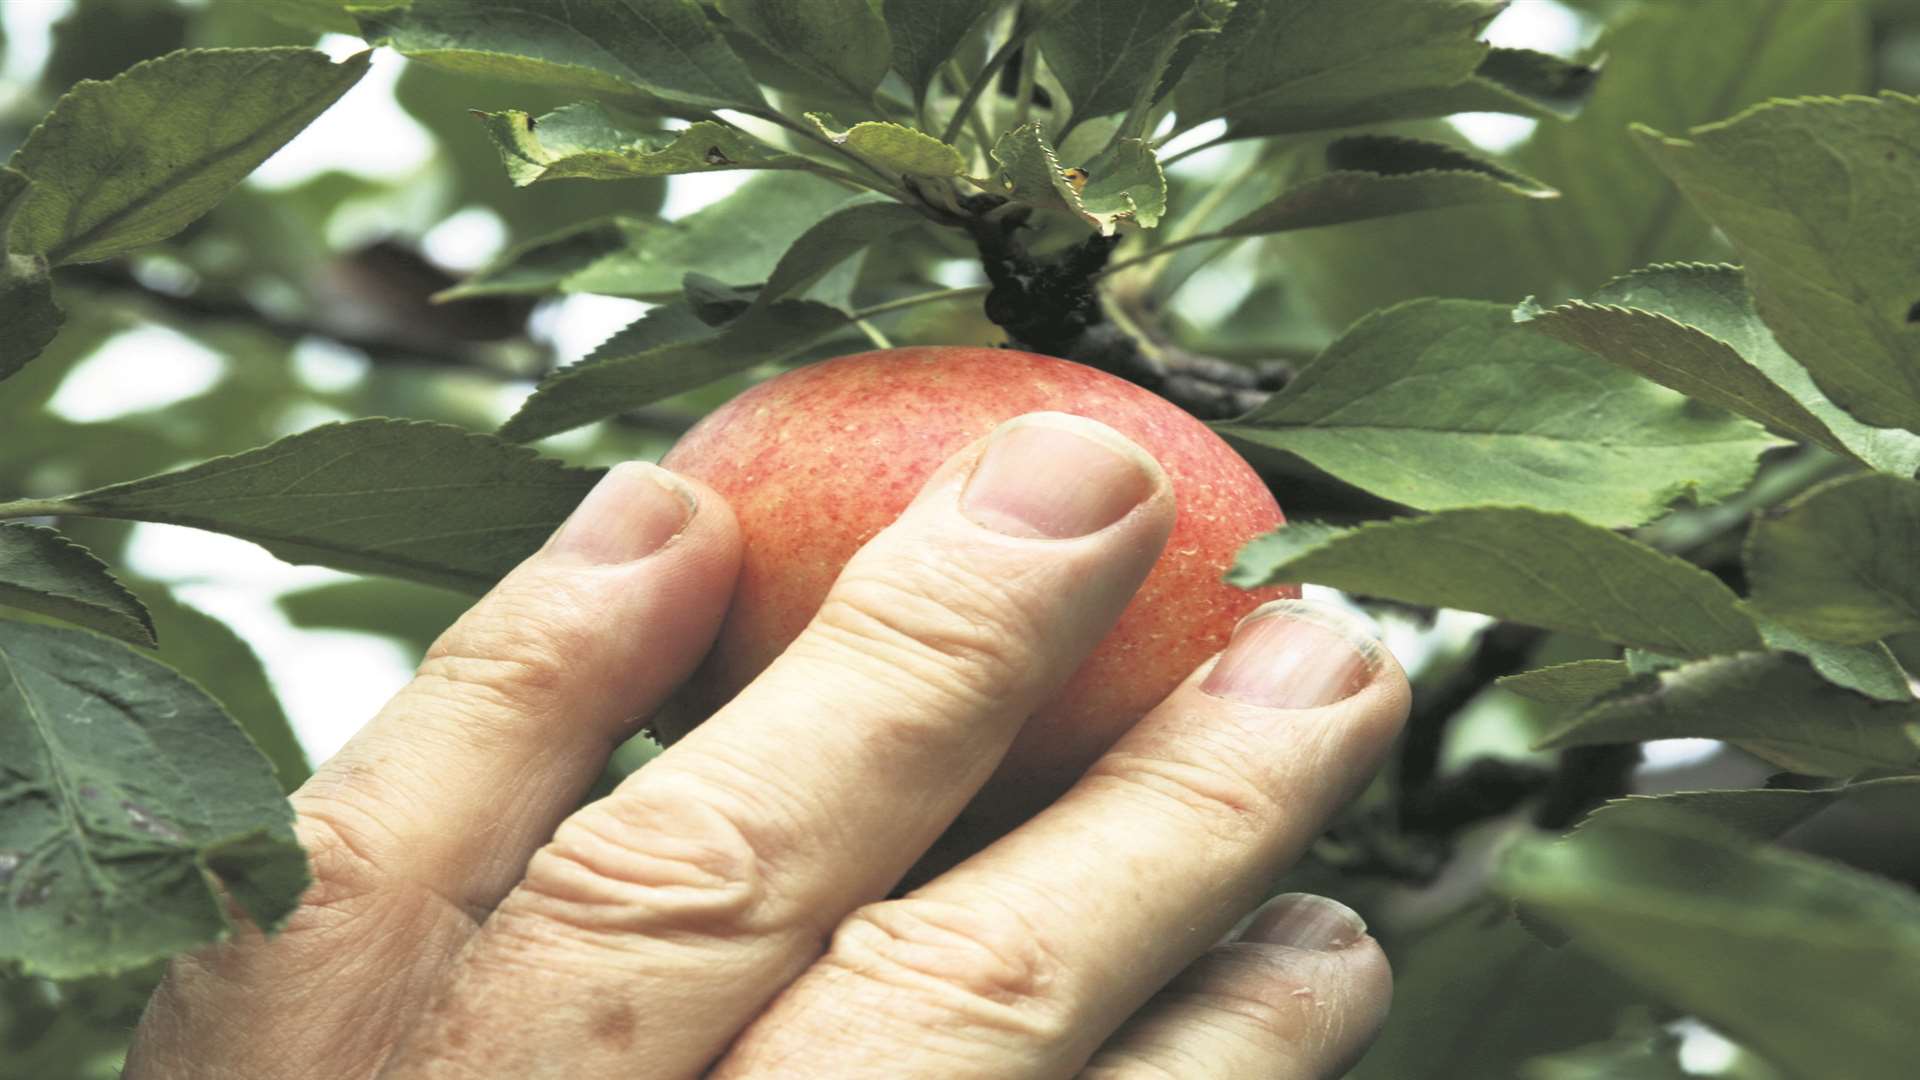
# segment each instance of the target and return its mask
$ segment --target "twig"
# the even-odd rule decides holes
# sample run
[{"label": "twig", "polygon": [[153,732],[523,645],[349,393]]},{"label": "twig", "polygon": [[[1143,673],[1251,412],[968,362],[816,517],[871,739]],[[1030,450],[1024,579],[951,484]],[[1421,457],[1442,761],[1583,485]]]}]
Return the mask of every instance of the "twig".
[{"label": "twig", "polygon": [[864,321],[878,315],[923,304],[986,294],[991,286],[975,285],[958,287],[917,294],[871,305],[853,312],[852,316],[855,320]]},{"label": "twig", "polygon": [[1447,727],[1454,716],[1498,678],[1521,670],[1545,632],[1509,622],[1488,627],[1480,636],[1467,660],[1450,676],[1429,687],[1416,688],[1412,708],[1399,751],[1397,780],[1408,806],[1403,808],[1401,827],[1409,829],[1415,827],[1407,811],[1422,796],[1422,790],[1434,782]]},{"label": "twig", "polygon": [[450,368],[502,378],[526,378],[531,373],[510,371],[480,362],[473,349],[452,345],[440,346],[396,342],[390,339],[359,335],[320,325],[271,315],[243,299],[197,293],[173,293],[143,283],[124,267],[109,262],[65,268],[60,273],[71,281],[88,287],[131,294],[181,316],[247,323],[290,343],[314,336],[363,352],[378,363]]},{"label": "twig", "polygon": [[953,143],[979,99],[1001,69],[1023,45],[1031,30],[1017,21],[1007,40],[990,56],[979,73],[967,87],[941,135],[941,142]]}]

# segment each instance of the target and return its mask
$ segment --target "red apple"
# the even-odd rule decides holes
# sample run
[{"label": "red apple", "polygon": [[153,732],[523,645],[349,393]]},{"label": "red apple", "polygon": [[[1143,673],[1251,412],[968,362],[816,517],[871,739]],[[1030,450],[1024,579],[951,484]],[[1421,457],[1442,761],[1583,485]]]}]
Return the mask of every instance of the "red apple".
[{"label": "red apple", "polygon": [[[804,627],[853,553],[901,512],[943,460],[1013,416],[1043,409],[1099,419],[1152,453],[1172,480],[1178,521],[1161,557],[1113,630],[1054,700],[1027,723],[980,803],[999,803],[1003,812],[1026,814],[1058,794],[1127,729],[1227,640],[1236,622],[1262,601],[1298,592],[1288,587],[1248,593],[1220,580],[1244,542],[1283,523],[1280,507],[1250,466],[1205,425],[1155,394],[1093,368],[1030,353],[977,347],[921,347],[869,352],[800,368],[750,389],[703,419],[664,457],[664,466],[708,483],[728,499],[745,536],[745,559],[736,596],[717,643],[684,703],[696,712],[729,698],[769,664]],[[664,735],[677,735],[685,720],[666,719]]]}]

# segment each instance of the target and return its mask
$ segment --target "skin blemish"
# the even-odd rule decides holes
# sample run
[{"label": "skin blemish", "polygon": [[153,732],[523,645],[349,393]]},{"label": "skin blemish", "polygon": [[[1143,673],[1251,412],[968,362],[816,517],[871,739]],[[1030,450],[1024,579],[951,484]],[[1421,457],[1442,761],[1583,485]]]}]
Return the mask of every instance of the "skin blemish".
[{"label": "skin blemish", "polygon": [[1920,323],[1920,300],[1916,300],[1909,308],[1906,314],[1906,322],[1910,324]]},{"label": "skin blemish", "polygon": [[597,1012],[593,1018],[589,1030],[594,1040],[620,1050],[625,1050],[631,1045],[636,1024],[632,1008],[625,1005],[619,1005]]},{"label": "skin blemish", "polygon": [[18,852],[6,851],[0,853],[0,886],[4,886],[10,882],[22,862],[22,855]]}]

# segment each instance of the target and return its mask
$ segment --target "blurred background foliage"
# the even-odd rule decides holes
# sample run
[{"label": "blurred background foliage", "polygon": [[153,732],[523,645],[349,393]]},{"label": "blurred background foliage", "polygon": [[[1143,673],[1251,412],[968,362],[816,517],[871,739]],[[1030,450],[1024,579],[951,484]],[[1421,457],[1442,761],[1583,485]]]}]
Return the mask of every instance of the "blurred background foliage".
[{"label": "blurred background foliage", "polygon": [[[440,72],[383,52],[364,84],[214,211],[175,239],[127,259],[62,272],[67,328],[40,359],[7,383],[0,491],[27,497],[79,490],[258,445],[329,419],[396,414],[491,430],[508,416],[542,371],[579,357],[644,306],[583,294],[536,302],[506,295],[436,305],[430,297],[509,246],[609,212],[677,218],[726,194],[743,174],[512,187],[470,109],[545,111],[567,100],[550,92]],[[1478,116],[1388,126],[1387,130],[1473,146],[1563,191],[1560,201],[1452,209],[1277,236],[1196,245],[1150,275],[1117,283],[1182,348],[1250,361],[1309,357],[1361,313],[1419,295],[1557,301],[1655,259],[1724,259],[1727,249],[1627,139],[1628,120],[1678,132],[1774,95],[1920,89],[1920,1],[1747,3],[1742,0],[1522,0],[1493,26],[1495,41],[1606,60],[1602,84],[1580,117],[1565,123]],[[1483,890],[1491,850],[1525,818],[1442,804],[1420,823],[1395,819],[1404,771],[1384,777],[1284,887],[1324,890],[1363,910],[1393,957],[1399,982],[1391,1025],[1355,1075],[1367,1078],[1773,1076],[1756,1058],[1573,952],[1543,945]],[[430,587],[282,566],[241,542],[166,527],[74,519],[64,527],[114,566],[152,609],[168,661],[210,687],[268,751],[288,787],[345,739],[466,601]],[[319,43],[338,57],[361,48],[321,8],[294,0],[3,0],[0,157],[10,152],[66,88],[181,47]],[[1500,799],[1501,783],[1531,783],[1556,760],[1526,748],[1550,710],[1486,685],[1487,641],[1506,649],[1507,669],[1608,654],[1595,642],[1529,633],[1503,643],[1478,615],[1374,609],[1419,681],[1419,713],[1454,717],[1422,768],[1443,776],[1480,771],[1455,797]],[[0,1077],[112,1077],[152,972],[72,984],[0,978]],[[1180,230],[1226,221],[1273,194],[1299,142],[1251,139],[1195,154],[1169,171]],[[583,464],[659,455],[677,433],[759,371],[541,443],[543,451]],[[850,262],[844,286],[870,297],[982,280],[961,237],[921,229]],[[1717,544],[1731,573],[1744,515],[1829,473],[1820,456],[1797,450],[1771,460],[1755,497],[1731,508],[1680,511],[1649,536],[1712,567]],[[1757,784],[1773,769],[1723,745],[1691,742],[1582,763],[1586,769],[1637,769],[1637,791]],[[1790,840],[1912,881],[1919,844],[1883,819],[1817,822]],[[1297,461],[1263,456],[1291,516],[1348,519],[1377,513],[1382,505]],[[973,306],[918,307],[888,327],[896,342],[995,342],[1004,337]],[[817,351],[848,352],[864,339],[842,336]]]}]

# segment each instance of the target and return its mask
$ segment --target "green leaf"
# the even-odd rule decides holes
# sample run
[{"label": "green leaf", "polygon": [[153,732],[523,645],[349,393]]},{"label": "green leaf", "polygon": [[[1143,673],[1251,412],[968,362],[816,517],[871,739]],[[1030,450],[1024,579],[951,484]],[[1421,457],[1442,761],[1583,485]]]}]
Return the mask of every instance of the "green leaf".
[{"label": "green leaf", "polygon": [[1318,524],[1291,524],[1247,544],[1227,579],[1245,589],[1285,582],[1313,582],[1361,594],[1487,613],[1496,617],[1675,655],[1709,656],[1759,647],[1759,638],[1730,589],[1702,569],[1570,516],[1520,508],[1471,508],[1340,529]]},{"label": "green leaf", "polygon": [[350,0],[254,0],[262,13],[275,20],[297,28],[317,33],[337,33],[358,36],[359,29],[351,15],[345,10]]},{"label": "green leaf", "polygon": [[1558,193],[1534,180],[1444,144],[1398,136],[1360,135],[1336,140],[1327,147],[1329,171],[1292,188],[1218,231],[1221,236],[1248,236],[1281,232],[1474,203],[1557,197]]},{"label": "green leaf", "polygon": [[413,0],[409,3],[365,4],[350,7],[369,43],[393,48],[411,59],[465,73],[533,83],[685,111],[701,112],[718,108],[762,109],[766,102],[749,71],[718,34],[696,0],[571,0],[557,6],[549,0]]},{"label": "green leaf", "polygon": [[1142,95],[1157,85],[1177,42],[1201,19],[1198,0],[1132,0],[1123,4],[1104,0],[1068,0],[1052,9],[1033,39],[1069,99],[1074,124],[1128,109]]},{"label": "green leaf", "polygon": [[39,256],[17,256],[9,253],[7,240],[15,215],[26,200],[32,182],[22,173],[7,167],[0,167],[0,381],[10,376],[36,357],[55,337],[64,321],[64,314],[55,301],[47,261]]},{"label": "green leaf", "polygon": [[1666,137],[1644,127],[1636,129],[1643,145],[1701,213],[1721,228],[1740,256],[1761,317],[1833,401],[1868,424],[1920,429],[1920,273],[1910,257],[1920,242],[1920,224],[1905,212],[1905,200],[1920,182],[1920,99],[1888,92],[1879,98],[1803,99],[1758,106],[1729,121],[1695,128],[1688,139]]},{"label": "green leaf", "polygon": [[871,0],[715,0],[718,11],[782,59],[812,75],[828,80],[857,98],[870,98],[888,71],[892,50],[888,26]]},{"label": "green leaf", "polygon": [[882,0],[881,11],[890,33],[893,66],[912,88],[915,105],[924,101],[928,89],[942,65],[956,53],[969,32],[991,8],[997,6],[997,0]]},{"label": "green leaf", "polygon": [[770,273],[758,301],[763,304],[794,297],[853,254],[928,221],[917,211],[882,195],[858,197],[827,214],[796,238]]},{"label": "green leaf", "polygon": [[[1548,947],[1514,921],[1503,898],[1476,896],[1463,903],[1454,900],[1410,919],[1398,919],[1378,930],[1392,956],[1395,999],[1380,1036],[1349,1075],[1352,1080],[1494,1080],[1514,1077],[1520,1062],[1546,1052],[1607,1037],[1615,1032],[1618,1011],[1644,1002],[1644,995],[1578,951]],[[1351,878],[1341,878],[1340,886],[1352,889]]]},{"label": "green leaf", "polygon": [[1746,562],[1752,587],[1751,607],[1790,628],[1819,639],[1850,644],[1870,642],[1889,635],[1920,629],[1920,500],[1920,481],[1869,473],[1834,481],[1811,490],[1779,510],[1756,520],[1746,544]]},{"label": "green leaf", "polygon": [[155,634],[151,617],[136,596],[112,576],[107,566],[86,549],[51,529],[25,524],[0,524],[0,603],[57,618],[136,644],[154,645]]},{"label": "green leaf", "polygon": [[1602,64],[1576,62],[1533,50],[1493,46],[1478,66],[1470,83],[1483,84],[1516,100],[1517,106],[1494,110],[1482,108],[1472,111],[1519,111],[1530,107],[1565,120],[1579,115],[1598,84]]},{"label": "green leaf", "polygon": [[1435,510],[1486,504],[1522,505],[1574,515],[1601,525],[1630,527],[1659,516],[1679,497],[1715,501],[1747,486],[1760,454],[1778,443],[1753,423],[1697,404],[1573,347],[1549,343],[1513,325],[1506,306],[1474,301],[1422,300],[1379,312],[1359,322],[1253,413],[1220,428],[1226,434],[1299,455],[1342,480],[1406,505]]},{"label": "green leaf", "polygon": [[1800,1075],[1848,1077],[1852,1080],[1895,1080],[1912,1075],[1912,1017],[1920,1008],[1920,901],[1901,886],[1821,860],[1762,846],[1706,823],[1673,821],[1654,827],[1644,822],[1588,825],[1561,843],[1539,838],[1512,849],[1496,874],[1497,885],[1572,937],[1573,946]]},{"label": "green leaf", "polygon": [[775,151],[736,128],[713,121],[699,121],[676,133],[642,132],[625,127],[597,103],[585,102],[566,106],[535,119],[525,112],[476,113],[500,152],[506,170],[517,188],[541,181],[569,178],[617,180],[736,169],[801,167],[802,160]]},{"label": "green leaf", "polygon": [[848,317],[839,310],[814,302],[787,300],[756,306],[720,328],[699,332],[686,325],[692,316],[682,308],[678,316],[660,316],[661,309],[615,335],[582,361],[548,375],[499,433],[505,438],[519,443],[551,435],[695,388],[723,377],[794,356],[848,324]]},{"label": "green leaf", "polygon": [[1840,803],[1863,802],[1890,816],[1911,817],[1920,812],[1920,776],[1880,778],[1818,789],[1758,789],[1689,791],[1655,795],[1632,795],[1609,801],[1589,814],[1579,827],[1631,825],[1658,828],[1672,822],[1675,814],[1708,819],[1716,825],[1760,841],[1771,841]]},{"label": "green leaf", "polygon": [[1907,675],[1889,647],[1881,640],[1858,644],[1841,644],[1809,637],[1762,615],[1754,620],[1769,649],[1793,653],[1805,657],[1822,676],[1832,683],[1882,701],[1912,701],[1915,695]]},{"label": "green leaf", "polygon": [[897,124],[865,120],[841,131],[831,115],[809,112],[806,117],[829,141],[848,149],[887,172],[935,177],[959,177],[966,172],[966,161],[956,148],[928,134]]},{"label": "green leaf", "polygon": [[258,543],[285,560],[357,572],[384,574],[471,592],[483,591],[544,542],[597,479],[598,471],[571,468],[495,438],[437,423],[376,418],[323,425],[260,448],[182,469],[63,498],[89,515],[184,525],[225,533]]},{"label": "green leaf", "polygon": [[1095,227],[1102,235],[1113,235],[1120,221],[1129,221],[1144,228],[1155,226],[1166,207],[1166,180],[1154,155],[1144,140],[1122,139],[1082,168],[1088,174],[1083,187],[1076,188],[1037,124],[1027,124],[1008,131],[996,141],[991,153],[1010,198],[1037,208],[1071,214]]},{"label": "green leaf", "polygon": [[431,587],[384,580],[361,579],[332,582],[280,595],[277,604],[295,627],[346,630],[395,638],[415,656],[423,655],[435,640],[471,605],[471,599]]},{"label": "green leaf", "polygon": [[[223,622],[178,599],[163,583],[142,581],[137,583],[147,603],[163,646],[157,650],[162,661],[203,687],[219,702],[272,764],[283,791],[291,792],[307,779],[312,770],[261,662],[249,644]],[[376,588],[395,589],[397,582],[368,580],[364,583]],[[435,589],[437,595],[451,595]]]},{"label": "green leaf", "polygon": [[63,979],[125,970],[225,936],[230,930],[213,883],[216,877],[257,924],[272,930],[291,912],[307,882],[306,858],[292,836],[292,814],[266,761],[214,701],[181,675],[132,649],[80,631],[0,619],[0,759],[9,763],[0,794],[0,960],[18,963],[28,973]]},{"label": "green leaf", "polygon": [[1630,272],[1580,300],[1548,310],[1524,309],[1518,316],[1535,329],[1587,350],[1694,398],[1743,414],[1788,437],[1807,441],[1888,471],[1910,474],[1920,466],[1920,438],[1902,430],[1875,428],[1860,423],[1821,393],[1800,363],[1786,353],[1759,316],[1739,268],[1725,265],[1661,264]]},{"label": "green leaf", "polygon": [[588,292],[661,301],[677,296],[689,271],[734,283],[765,281],[788,246],[824,216],[853,199],[846,190],[812,175],[784,172],[756,174],[726,198],[674,222],[624,216],[592,222],[516,247],[463,283],[440,294],[442,300],[486,295]]},{"label": "green leaf", "polygon": [[65,320],[65,314],[55,300],[46,261],[38,256],[19,256],[0,253],[0,380],[11,376],[40,354],[58,333]]},{"label": "green leaf", "polygon": [[62,97],[8,163],[34,182],[13,224],[9,244],[13,252],[43,256],[53,265],[101,260],[167,238],[208,211],[260,163],[296,135],[360,79],[371,61],[366,52],[335,65],[322,53],[305,48],[185,50],[138,64],[108,82],[83,81]]},{"label": "green leaf", "polygon": [[1584,659],[1501,677],[1495,681],[1503,688],[1528,699],[1550,705],[1570,707],[1580,706],[1631,681],[1634,674],[1625,661],[1609,659]]},{"label": "green leaf", "polygon": [[1684,1069],[1679,1061],[1680,1037],[1669,1032],[1657,1031],[1652,1033],[1627,1036],[1533,1059],[1521,1067],[1520,1080],[1690,1080],[1694,1075]]},{"label": "green leaf", "polygon": [[1489,47],[1478,40],[1479,33],[1504,4],[1491,0],[1240,0],[1216,42],[1192,64],[1175,92],[1176,105],[1186,127],[1212,117],[1226,117],[1234,137],[1285,134],[1395,118],[1378,107],[1384,101],[1445,89],[1467,80],[1485,59]]},{"label": "green leaf", "polygon": [[1510,165],[1562,192],[1558,200],[1452,209],[1439,213],[1359,223],[1334,232],[1294,234],[1277,256],[1299,265],[1298,286],[1332,325],[1344,326],[1373,309],[1420,296],[1441,295],[1507,301],[1530,294],[1556,301],[1587,292],[1611,278],[1656,261],[1717,257],[1709,225],[1645,159],[1627,125],[1639,122],[1678,132],[1773,96],[1854,91],[1866,86],[1871,63],[1866,6],[1820,0],[1715,0],[1711,3],[1650,3],[1623,7],[1597,46],[1608,53],[1607,68],[1577,120],[1544,122],[1511,156]]},{"label": "green leaf", "polygon": [[1748,653],[1693,662],[1636,679],[1544,736],[1538,746],[1553,749],[1667,738],[1692,737],[1728,739],[1783,767],[1815,775],[1848,776],[1867,769],[1910,770],[1920,765],[1920,702],[1882,703],[1830,684],[1800,657],[1782,653]]}]

